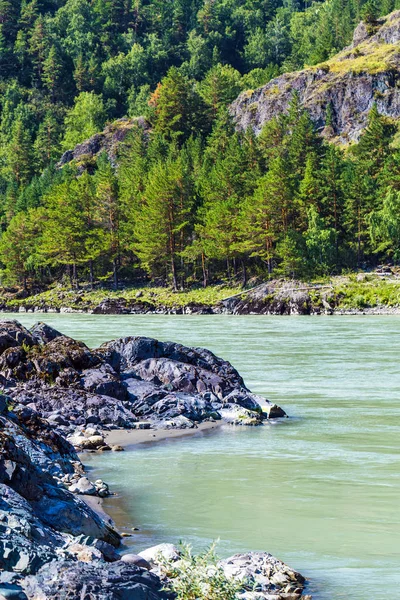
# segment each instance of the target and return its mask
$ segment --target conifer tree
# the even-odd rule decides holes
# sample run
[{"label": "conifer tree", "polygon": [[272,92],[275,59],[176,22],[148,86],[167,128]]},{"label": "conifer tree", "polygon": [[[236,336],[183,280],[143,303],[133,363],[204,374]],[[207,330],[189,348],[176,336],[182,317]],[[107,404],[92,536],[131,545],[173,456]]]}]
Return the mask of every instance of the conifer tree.
[{"label": "conifer tree", "polygon": [[16,215],[11,221],[7,230],[2,235],[0,239],[0,260],[4,267],[1,271],[2,282],[13,283],[19,283],[23,285],[24,289],[27,289],[27,280],[30,274],[32,274],[39,265],[39,258],[37,254],[38,243],[41,230],[41,225],[43,210],[36,210],[38,211],[21,212]]},{"label": "conifer tree", "polygon": [[169,274],[174,289],[178,288],[178,268],[177,261],[179,253],[182,249],[182,235],[186,238],[190,220],[190,213],[192,205],[192,195],[189,175],[185,170],[180,157],[176,158],[171,157],[165,162],[159,161],[150,170],[143,196],[142,204],[138,212],[134,231],[136,252],[146,270],[151,274]]},{"label": "conifer tree", "polygon": [[48,55],[44,61],[43,65],[43,69],[42,80],[44,85],[50,93],[52,101],[53,103],[56,99],[57,93],[57,89],[62,68],[61,61],[60,61],[56,47],[53,45],[50,49]]},{"label": "conifer tree", "polygon": [[113,169],[108,159],[107,155],[103,152],[98,161],[98,169],[95,176],[97,204],[96,207],[96,218],[103,228],[105,253],[112,264],[114,290],[118,289],[118,270],[120,262],[120,223],[121,215],[118,182]]},{"label": "conifer tree", "polygon": [[28,183],[30,176],[32,173],[32,145],[30,136],[21,119],[19,119],[15,121],[12,130],[12,138],[8,148],[9,158],[9,167],[18,186]]}]

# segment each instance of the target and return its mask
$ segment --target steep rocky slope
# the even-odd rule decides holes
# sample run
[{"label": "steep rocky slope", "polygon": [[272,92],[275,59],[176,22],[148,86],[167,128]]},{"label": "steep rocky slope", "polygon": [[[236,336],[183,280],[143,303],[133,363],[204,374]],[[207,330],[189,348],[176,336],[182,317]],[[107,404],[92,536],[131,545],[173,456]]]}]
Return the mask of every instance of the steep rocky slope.
[{"label": "steep rocky slope", "polygon": [[[360,24],[355,31],[352,45],[326,62],[297,72],[284,74],[258,89],[243,92],[231,106],[230,111],[239,129],[251,127],[258,134],[266,122],[279,115],[286,112],[294,92],[296,91],[302,104],[309,112],[318,129],[328,138],[336,138],[339,143],[347,143],[358,139],[362,130],[366,125],[368,113],[375,101],[380,113],[394,119],[400,119],[400,11],[396,11],[372,25]],[[327,112],[329,105],[332,110],[332,123],[327,127]]]}]

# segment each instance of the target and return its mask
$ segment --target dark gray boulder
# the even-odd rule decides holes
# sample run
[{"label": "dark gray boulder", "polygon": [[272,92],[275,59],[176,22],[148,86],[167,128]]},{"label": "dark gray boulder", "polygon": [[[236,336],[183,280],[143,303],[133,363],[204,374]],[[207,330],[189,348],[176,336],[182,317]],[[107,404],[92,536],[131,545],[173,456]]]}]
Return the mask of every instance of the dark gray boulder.
[{"label": "dark gray boulder", "polygon": [[[229,363],[206,349],[186,347],[180,344],[143,337],[126,337],[109,342],[94,350],[41,323],[32,328],[33,337],[16,322],[0,322],[0,333],[4,329],[6,348],[0,356],[0,374],[11,398],[18,407],[27,407],[37,412],[59,430],[68,435],[91,424],[104,429],[134,427],[138,419],[144,418],[156,427],[192,427],[205,420],[222,419],[231,424],[260,424],[264,418],[285,416],[284,411],[274,410],[262,412],[259,402],[263,400],[250,392],[236,369]],[[30,335],[33,346],[16,340],[28,340]]]},{"label": "dark gray boulder", "polygon": [[36,344],[45,344],[59,337],[63,337],[61,333],[52,327],[43,322],[39,322],[34,325],[30,330],[30,332]]},{"label": "dark gray boulder", "polygon": [[29,599],[45,598],[49,600],[59,600],[63,598],[80,598],[102,600],[172,600],[173,595],[163,590],[163,584],[157,575],[137,566],[120,561],[109,564],[98,562],[87,563],[68,561],[50,563],[43,567],[35,577],[26,578],[22,583],[24,591]]},{"label": "dark gray boulder", "polygon": [[73,472],[76,455],[72,446],[58,434],[49,431],[50,426],[31,411],[24,410],[21,417],[17,415],[1,415],[0,420],[0,483],[9,488],[28,502],[33,513],[44,526],[52,528],[56,532],[69,534],[74,536],[84,534],[103,540],[117,546],[120,542],[120,536],[109,524],[104,521],[85,503],[60,485],[55,476]]}]

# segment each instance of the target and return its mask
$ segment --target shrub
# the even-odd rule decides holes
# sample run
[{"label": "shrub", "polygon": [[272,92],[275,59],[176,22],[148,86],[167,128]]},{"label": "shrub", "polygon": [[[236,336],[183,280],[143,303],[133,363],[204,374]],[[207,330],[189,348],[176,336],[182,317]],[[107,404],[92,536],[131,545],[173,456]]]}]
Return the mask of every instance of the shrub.
[{"label": "shrub", "polygon": [[237,582],[227,578],[223,570],[218,564],[218,559],[215,553],[215,542],[205,551],[196,556],[192,554],[191,546],[186,544],[181,544],[182,553],[179,561],[172,563],[164,559],[160,559],[160,565],[165,576],[170,580],[167,587],[176,594],[176,600],[236,600],[238,592],[242,589],[242,585]]}]

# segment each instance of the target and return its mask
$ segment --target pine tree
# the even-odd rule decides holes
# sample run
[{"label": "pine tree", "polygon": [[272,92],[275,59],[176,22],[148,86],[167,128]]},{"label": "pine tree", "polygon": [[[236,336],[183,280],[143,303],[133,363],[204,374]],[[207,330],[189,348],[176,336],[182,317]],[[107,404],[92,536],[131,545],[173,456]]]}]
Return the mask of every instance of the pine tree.
[{"label": "pine tree", "polygon": [[150,274],[154,275],[166,273],[170,275],[173,288],[177,290],[178,282],[178,267],[177,263],[178,255],[183,249],[185,239],[190,221],[190,213],[192,205],[192,197],[190,179],[182,163],[182,159],[170,157],[166,162],[159,161],[152,167],[144,190],[142,203],[137,215],[134,231],[136,252],[143,266]]},{"label": "pine tree", "polygon": [[53,45],[50,50],[48,55],[43,64],[43,68],[42,81],[44,85],[49,91],[51,96],[52,102],[55,102],[57,94],[57,90],[59,82],[60,75],[62,70],[62,65],[60,60],[55,46]]},{"label": "pine tree", "polygon": [[382,254],[386,257],[392,257],[397,264],[400,259],[400,192],[389,188],[383,199],[382,207],[379,211],[373,212],[369,215],[369,231],[375,254],[376,253]]},{"label": "pine tree", "polygon": [[195,90],[192,83],[175,68],[171,68],[167,75],[157,87],[150,100],[150,104],[154,110],[152,115],[152,119],[155,131],[160,133],[170,140],[182,142],[198,129],[201,129],[200,122],[204,113],[204,108],[201,99]]},{"label": "pine tree", "polygon": [[44,224],[39,251],[45,263],[53,266],[62,265],[67,266],[71,279],[71,285],[77,285],[77,265],[88,262],[88,257],[86,245],[87,232],[81,191],[75,177],[69,177],[66,181],[54,187],[46,196],[44,200],[46,211],[45,215],[46,219]]},{"label": "pine tree", "polygon": [[34,26],[30,36],[29,45],[29,51],[35,70],[35,81],[39,86],[42,82],[42,78],[45,60],[46,59],[48,44],[45,21],[43,15],[39,15],[34,24]]},{"label": "pine tree", "polygon": [[261,258],[267,265],[269,275],[273,271],[273,260],[276,253],[276,242],[287,235],[294,218],[293,207],[294,191],[285,161],[282,157],[278,157],[271,162],[268,173],[260,179],[253,197],[245,203],[240,219],[242,239],[241,248],[252,256]]},{"label": "pine tree", "polygon": [[95,177],[97,202],[96,209],[96,219],[102,226],[104,233],[104,242],[103,246],[107,257],[112,262],[114,290],[118,290],[118,270],[120,262],[120,204],[118,182],[113,169],[108,159],[107,155],[103,153],[98,160],[98,169]]},{"label": "pine tree", "polygon": [[366,168],[371,175],[376,176],[383,166],[385,161],[390,154],[390,146],[395,130],[394,125],[379,113],[378,108],[376,103],[374,103],[369,113],[367,126],[361,136],[358,144],[355,148],[354,152],[359,161],[363,162]]},{"label": "pine tree", "polygon": [[40,237],[42,214],[42,210],[25,213],[20,212],[13,218],[8,227],[7,231],[2,234],[0,241],[0,260],[4,267],[1,272],[3,281],[10,283],[21,283],[26,290],[28,276],[32,274],[39,263],[39,259],[37,253],[37,249]]},{"label": "pine tree", "polygon": [[39,127],[37,135],[34,144],[34,152],[35,162],[39,171],[41,171],[59,158],[61,151],[60,141],[61,135],[61,129],[60,125],[55,117],[51,112],[48,112]]},{"label": "pine tree", "polygon": [[9,167],[16,182],[19,186],[27,183],[32,173],[32,145],[30,136],[28,131],[21,120],[16,120],[12,129],[12,140],[8,147]]}]

